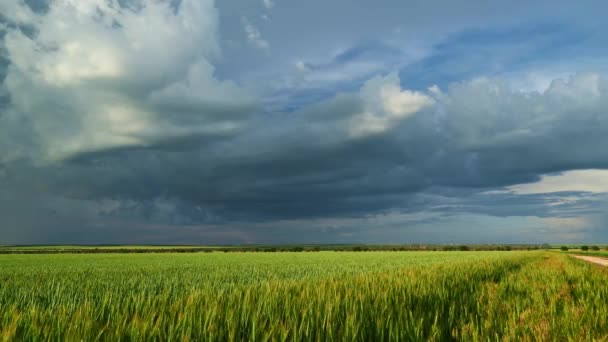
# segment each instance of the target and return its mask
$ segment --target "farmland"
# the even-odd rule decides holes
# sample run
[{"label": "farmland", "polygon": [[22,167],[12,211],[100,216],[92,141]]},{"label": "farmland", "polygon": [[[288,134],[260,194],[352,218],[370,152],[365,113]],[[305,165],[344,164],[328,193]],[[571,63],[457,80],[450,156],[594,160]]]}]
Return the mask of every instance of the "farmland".
[{"label": "farmland", "polygon": [[572,259],[565,253],[541,251],[481,252],[326,252],[301,253],[224,253],[104,254],[0,255],[0,340],[151,340],[367,340],[526,339],[608,339],[608,273],[596,266]]}]

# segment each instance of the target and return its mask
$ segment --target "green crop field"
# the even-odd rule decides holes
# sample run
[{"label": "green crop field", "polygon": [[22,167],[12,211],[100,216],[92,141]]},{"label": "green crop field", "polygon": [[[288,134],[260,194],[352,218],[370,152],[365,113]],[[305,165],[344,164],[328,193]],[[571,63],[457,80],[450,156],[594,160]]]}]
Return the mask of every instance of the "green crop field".
[{"label": "green crop field", "polygon": [[0,255],[0,339],[5,341],[24,340],[83,340],[87,341],[208,340],[214,341],[249,340],[343,340],[354,341],[389,340],[445,340],[454,339],[477,340],[587,340],[608,338],[608,273],[600,268],[569,257],[566,253],[533,251],[529,252],[338,252],[281,253],[109,254]]}]

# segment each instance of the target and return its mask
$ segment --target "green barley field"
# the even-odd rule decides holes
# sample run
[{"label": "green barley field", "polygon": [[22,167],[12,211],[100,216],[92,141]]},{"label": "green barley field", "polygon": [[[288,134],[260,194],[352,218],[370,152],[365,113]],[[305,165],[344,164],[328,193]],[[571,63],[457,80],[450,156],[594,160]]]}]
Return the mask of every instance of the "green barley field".
[{"label": "green barley field", "polygon": [[603,269],[571,258],[565,253],[544,251],[480,252],[327,252],[252,253],[248,252],[214,253],[0,255],[0,340],[113,341],[243,341],[299,341],[322,340],[355,341],[398,340],[418,341],[479,340],[608,340],[608,273]]}]

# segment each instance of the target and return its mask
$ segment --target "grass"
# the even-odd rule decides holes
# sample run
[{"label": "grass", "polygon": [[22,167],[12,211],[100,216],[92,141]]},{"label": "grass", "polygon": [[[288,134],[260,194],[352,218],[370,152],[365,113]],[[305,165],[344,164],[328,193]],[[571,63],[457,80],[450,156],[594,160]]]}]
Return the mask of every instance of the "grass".
[{"label": "grass", "polygon": [[186,245],[178,246],[146,245],[93,245],[89,246],[75,245],[34,245],[30,246],[26,245],[18,246],[0,246],[0,252],[38,252],[41,254],[55,252],[67,252],[90,251],[100,250],[108,252],[126,250],[148,250],[153,251],[157,250],[161,251],[166,250],[179,250],[183,249],[194,250],[202,250],[224,248],[222,249],[236,248],[232,246],[198,246],[194,245],[190,246]]},{"label": "grass", "polygon": [[516,339],[567,340],[608,339],[608,274],[602,269],[571,258],[566,253],[540,252],[416,252],[220,253],[188,254],[0,255],[0,340],[209,340],[213,341],[236,340],[445,340],[456,339],[477,340]]}]

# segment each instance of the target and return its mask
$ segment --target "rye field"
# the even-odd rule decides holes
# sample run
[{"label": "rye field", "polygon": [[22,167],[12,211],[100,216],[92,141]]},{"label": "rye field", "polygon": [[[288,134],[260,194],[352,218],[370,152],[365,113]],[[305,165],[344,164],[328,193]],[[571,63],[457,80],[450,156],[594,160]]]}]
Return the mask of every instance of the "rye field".
[{"label": "rye field", "polygon": [[601,268],[570,257],[565,253],[547,251],[473,252],[328,252],[234,253],[98,254],[0,255],[0,340],[113,341],[275,341],[309,341],[313,340],[364,341],[398,340],[417,341],[478,340],[608,340],[608,272]]}]

